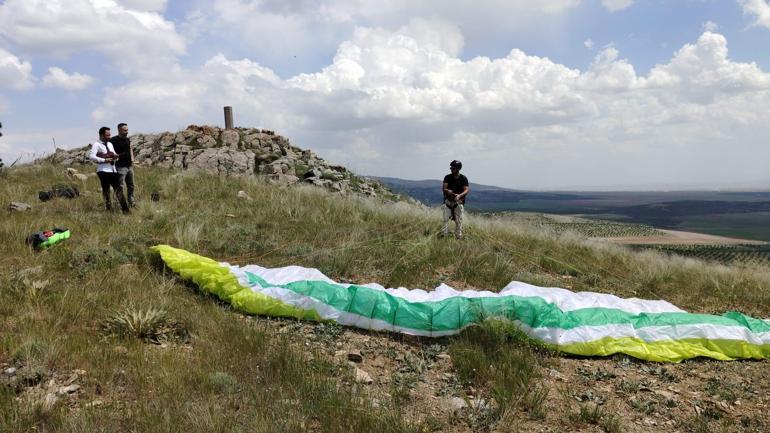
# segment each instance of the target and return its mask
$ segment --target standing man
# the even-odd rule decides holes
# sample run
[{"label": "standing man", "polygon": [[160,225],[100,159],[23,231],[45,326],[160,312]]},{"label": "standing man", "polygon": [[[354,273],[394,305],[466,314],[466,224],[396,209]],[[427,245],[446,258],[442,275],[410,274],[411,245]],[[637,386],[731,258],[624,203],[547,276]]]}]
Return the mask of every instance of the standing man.
[{"label": "standing man", "polygon": [[444,197],[444,224],[440,233],[444,236],[448,235],[448,226],[450,218],[455,221],[455,237],[462,240],[462,226],[463,222],[465,198],[470,191],[468,179],[460,173],[463,164],[457,160],[453,160],[450,164],[450,169],[451,173],[445,176],[443,182],[442,189]]},{"label": "standing man", "polygon": [[135,207],[134,196],[134,184],[132,163],[133,161],[133,154],[128,136],[128,128],[126,123],[120,123],[117,125],[118,131],[118,135],[111,138],[111,142],[118,156],[115,166],[119,175],[121,184],[126,186],[128,202],[129,206]]},{"label": "standing man", "polygon": [[115,164],[118,158],[110,141],[111,133],[109,127],[101,127],[99,130],[99,140],[93,143],[89,156],[89,159],[97,164],[97,174],[100,181],[106,208],[108,211],[112,210],[111,202],[110,187],[113,189],[124,214],[131,213],[124,197],[120,180],[120,176],[117,171]]}]

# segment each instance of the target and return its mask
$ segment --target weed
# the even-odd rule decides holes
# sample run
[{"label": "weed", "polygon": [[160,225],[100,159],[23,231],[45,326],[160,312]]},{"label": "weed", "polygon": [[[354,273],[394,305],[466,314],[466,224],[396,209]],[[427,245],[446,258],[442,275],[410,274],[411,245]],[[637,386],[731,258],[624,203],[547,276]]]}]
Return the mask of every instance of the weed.
[{"label": "weed", "polygon": [[616,389],[621,392],[629,394],[634,394],[638,392],[642,386],[640,382],[632,379],[623,379],[615,385]]},{"label": "weed", "polygon": [[619,417],[615,415],[609,415],[602,418],[600,425],[606,433],[620,433],[625,431]]},{"label": "weed", "polygon": [[512,323],[504,320],[493,319],[467,329],[449,344],[449,353],[460,380],[478,387],[489,386],[488,397],[496,403],[485,408],[476,418],[485,422],[494,423],[507,411],[518,408],[528,411],[534,419],[542,417],[545,398],[548,392],[536,384],[540,377],[539,371],[540,357],[539,346],[532,343],[530,339]]},{"label": "weed", "polygon": [[595,369],[591,369],[583,366],[576,367],[576,372],[583,380],[585,382],[602,381],[612,379],[616,377],[614,373],[608,371],[600,367]]},{"label": "weed", "polygon": [[238,381],[234,377],[227,373],[223,372],[214,372],[207,376],[206,383],[213,392],[219,394],[228,394],[235,393],[239,387]]},{"label": "weed", "polygon": [[168,313],[163,309],[150,308],[143,309],[128,308],[122,311],[111,314],[103,322],[102,329],[105,334],[126,337],[133,337],[150,342],[157,343],[168,341],[184,341],[190,336],[183,323],[169,319]]},{"label": "weed", "polygon": [[312,329],[314,338],[318,341],[322,342],[327,347],[331,348],[339,341],[343,338],[346,329],[341,325],[335,322],[318,322]]},{"label": "weed", "polygon": [[602,409],[599,405],[592,404],[580,405],[578,413],[570,413],[569,417],[570,421],[575,422],[575,423],[579,422],[597,425],[599,424],[604,414]]},{"label": "weed", "polygon": [[14,362],[24,365],[37,365],[46,363],[47,361],[56,356],[57,349],[51,344],[45,341],[34,339],[25,342],[17,348],[13,355]]},{"label": "weed", "polygon": [[648,415],[652,414],[656,411],[658,403],[654,400],[650,399],[651,400],[639,399],[635,399],[628,401],[634,410],[643,414]]}]

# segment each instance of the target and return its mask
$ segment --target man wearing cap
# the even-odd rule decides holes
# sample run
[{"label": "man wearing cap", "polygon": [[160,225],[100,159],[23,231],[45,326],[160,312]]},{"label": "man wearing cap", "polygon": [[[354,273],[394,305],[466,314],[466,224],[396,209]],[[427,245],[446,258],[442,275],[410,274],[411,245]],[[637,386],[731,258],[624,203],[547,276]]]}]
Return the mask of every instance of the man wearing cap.
[{"label": "man wearing cap", "polygon": [[448,227],[450,219],[455,220],[455,237],[460,240],[463,236],[462,231],[465,198],[470,191],[468,179],[460,173],[463,164],[457,160],[453,160],[450,164],[450,169],[451,173],[445,176],[443,182],[442,189],[444,197],[444,224],[440,233],[444,236],[448,235]]}]

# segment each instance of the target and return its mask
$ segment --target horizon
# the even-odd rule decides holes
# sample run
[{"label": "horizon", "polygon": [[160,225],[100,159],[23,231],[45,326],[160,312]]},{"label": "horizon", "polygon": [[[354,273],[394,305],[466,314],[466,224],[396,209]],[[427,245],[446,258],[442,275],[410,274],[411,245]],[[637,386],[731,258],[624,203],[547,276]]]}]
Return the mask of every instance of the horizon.
[{"label": "horizon", "polygon": [[732,0],[694,4],[674,1],[646,2],[635,0],[553,0],[544,5],[534,0],[465,2],[391,2],[384,6],[370,0],[328,0],[323,2],[115,0],[34,1],[8,0],[0,4],[0,121],[4,124],[0,155],[8,167],[18,156],[49,154],[54,146],[73,149],[95,141],[99,126],[128,122],[131,134],[181,130],[190,124],[223,125],[222,106],[232,106],[236,124],[270,129],[331,162],[371,176],[392,176],[404,179],[442,176],[450,160],[462,159],[473,183],[533,191],[770,191],[770,52],[764,49],[770,41],[770,3],[766,0]]}]

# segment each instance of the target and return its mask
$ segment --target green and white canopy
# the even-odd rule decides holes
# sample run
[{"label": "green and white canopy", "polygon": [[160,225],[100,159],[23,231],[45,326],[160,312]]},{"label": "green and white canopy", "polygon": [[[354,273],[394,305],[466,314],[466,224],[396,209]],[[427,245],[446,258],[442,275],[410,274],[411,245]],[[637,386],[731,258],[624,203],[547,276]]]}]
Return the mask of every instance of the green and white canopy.
[{"label": "green and white canopy", "polygon": [[242,311],[254,314],[316,320],[329,320],[348,326],[371,330],[383,330],[421,336],[437,337],[456,334],[465,327],[493,317],[501,317],[512,321],[530,336],[562,352],[587,356],[604,356],[623,353],[645,360],[675,362],[700,356],[724,360],[749,358],[762,359],[770,357],[770,320],[760,320],[735,312],[716,315],[688,313],[667,302],[620,298],[613,295],[585,292],[576,293],[562,288],[544,288],[520,282],[511,282],[498,293],[487,291],[459,291],[443,284],[431,291],[404,288],[388,289],[376,284],[355,285],[335,282],[316,269],[293,266],[271,269],[253,265],[241,267],[219,262],[179,249],[161,245],[155,247],[168,267],[186,279],[191,279],[203,290],[214,294]]}]

